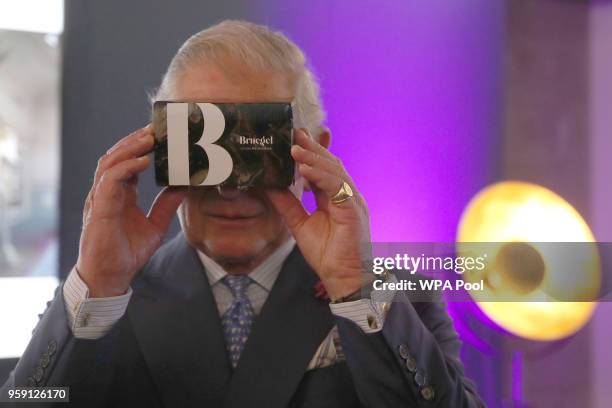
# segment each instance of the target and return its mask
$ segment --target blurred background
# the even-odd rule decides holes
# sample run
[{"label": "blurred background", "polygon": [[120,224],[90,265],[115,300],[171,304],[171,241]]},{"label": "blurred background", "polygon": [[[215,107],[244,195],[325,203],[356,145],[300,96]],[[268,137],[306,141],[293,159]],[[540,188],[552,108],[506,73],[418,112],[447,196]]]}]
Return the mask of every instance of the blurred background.
[{"label": "blurred background", "polygon": [[[454,242],[461,216],[468,203],[482,188],[505,179],[536,183],[555,192],[580,212],[599,242],[612,241],[612,12],[612,1],[556,0],[377,1],[355,0],[292,2],[276,0],[79,1],[75,0],[0,0],[0,333],[0,384],[4,380],[29,342],[30,333],[55,288],[76,262],[83,204],[99,157],[118,139],[147,123],[150,113],[147,95],[157,87],[173,54],[188,36],[225,18],[245,19],[281,30],[303,48],[319,80],[333,138],[331,149],[342,159],[369,203],[374,241]],[[529,340],[496,325],[474,303],[448,305],[464,342],[463,357],[468,375],[479,384],[480,393],[491,407],[611,407],[612,393],[608,378],[612,372],[612,307],[602,302],[582,328],[562,339],[546,342]],[[140,179],[142,206],[149,206],[157,191],[151,172]]]}]

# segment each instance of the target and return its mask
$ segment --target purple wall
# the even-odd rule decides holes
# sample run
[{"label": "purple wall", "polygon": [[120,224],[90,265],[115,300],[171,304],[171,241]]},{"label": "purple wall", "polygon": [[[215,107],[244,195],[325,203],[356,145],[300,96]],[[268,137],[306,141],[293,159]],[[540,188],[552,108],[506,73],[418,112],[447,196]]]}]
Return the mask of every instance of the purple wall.
[{"label": "purple wall", "polygon": [[[498,177],[498,145],[501,131],[504,34],[504,6],[501,0],[474,0],[470,2],[451,2],[440,0],[421,2],[399,1],[329,1],[289,2],[277,0],[260,0],[252,3],[255,20],[287,34],[303,48],[320,80],[332,136],[332,151],[340,156],[369,204],[372,220],[372,232],[374,241],[454,241],[459,217],[468,200],[479,190]],[[502,392],[496,372],[499,364],[477,347],[478,339],[457,319],[458,330],[467,343],[462,352],[467,372],[478,384],[483,397],[494,406]],[[451,305],[451,313],[472,316],[470,305]]]},{"label": "purple wall", "polygon": [[501,101],[501,74],[503,43],[503,5],[501,1],[480,0],[469,2],[430,1],[426,2],[392,1],[325,1],[293,2],[261,0],[254,3],[258,21],[285,32],[304,49],[321,81],[324,102],[328,112],[328,124],[333,134],[332,151],[340,156],[367,200],[371,211],[373,240],[380,241],[454,241],[456,226],[462,209],[475,192],[496,177],[496,145],[500,129]]}]

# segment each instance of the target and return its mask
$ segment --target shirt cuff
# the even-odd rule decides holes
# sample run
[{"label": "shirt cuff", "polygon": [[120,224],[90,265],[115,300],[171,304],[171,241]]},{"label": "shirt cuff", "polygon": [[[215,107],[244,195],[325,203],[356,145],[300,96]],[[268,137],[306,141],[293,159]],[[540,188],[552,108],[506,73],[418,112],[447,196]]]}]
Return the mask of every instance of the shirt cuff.
[{"label": "shirt cuff", "polygon": [[64,300],[66,308],[68,321],[73,334],[76,338],[93,340],[98,339],[105,335],[113,326],[125,313],[133,290],[129,288],[126,294],[119,296],[103,298],[89,298],[89,290],[86,284],[80,277],[76,268],[73,268],[64,284],[63,291]]},{"label": "shirt cuff", "polygon": [[350,320],[356,324],[366,333],[376,333],[383,329],[385,319],[390,303],[386,302],[381,302],[369,299],[362,299],[351,302],[330,303],[330,308],[333,314]]}]

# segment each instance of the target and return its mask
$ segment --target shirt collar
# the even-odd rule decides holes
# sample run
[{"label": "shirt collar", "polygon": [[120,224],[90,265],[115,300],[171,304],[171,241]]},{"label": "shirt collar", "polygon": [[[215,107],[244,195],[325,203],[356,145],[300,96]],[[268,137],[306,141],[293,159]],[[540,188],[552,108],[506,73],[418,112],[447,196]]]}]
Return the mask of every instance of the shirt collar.
[{"label": "shirt collar", "polygon": [[[295,245],[295,239],[291,237],[265,259],[261,264],[248,274],[251,279],[268,291],[270,291],[280,272],[283,264],[286,259],[292,251]],[[209,284],[213,286],[225,277],[228,273],[218,263],[205,254],[198,250],[197,253],[205,269]]]}]

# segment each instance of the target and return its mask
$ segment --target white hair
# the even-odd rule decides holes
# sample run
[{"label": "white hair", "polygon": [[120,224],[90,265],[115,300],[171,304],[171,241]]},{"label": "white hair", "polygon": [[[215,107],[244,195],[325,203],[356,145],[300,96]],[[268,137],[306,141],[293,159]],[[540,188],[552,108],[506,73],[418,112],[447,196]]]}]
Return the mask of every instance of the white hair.
[{"label": "white hair", "polygon": [[317,134],[326,118],[320,97],[319,86],[314,75],[308,66],[306,57],[299,47],[280,32],[274,32],[264,26],[244,21],[226,20],[190,37],[180,48],[172,59],[154,99],[159,100],[170,99],[177,79],[190,65],[204,62],[222,65],[224,60],[228,58],[239,63],[237,69],[247,68],[250,72],[259,73],[275,72],[286,76],[294,90],[294,128],[307,128],[313,134]]}]

